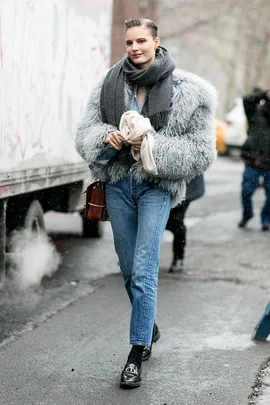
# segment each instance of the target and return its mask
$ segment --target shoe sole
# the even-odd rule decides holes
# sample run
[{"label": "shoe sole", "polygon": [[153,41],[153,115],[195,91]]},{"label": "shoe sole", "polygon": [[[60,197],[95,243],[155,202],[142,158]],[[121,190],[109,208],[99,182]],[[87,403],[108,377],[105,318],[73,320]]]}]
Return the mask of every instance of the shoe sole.
[{"label": "shoe sole", "polygon": [[153,343],[155,343],[160,339],[161,335],[159,329],[157,335],[156,333],[153,339]]},{"label": "shoe sole", "polygon": [[133,383],[121,382],[120,384],[120,388],[126,389],[130,389],[137,388],[141,386],[141,381],[139,382]]},{"label": "shoe sole", "polygon": [[[159,329],[158,332],[154,337],[153,339],[153,343],[155,343],[160,339],[161,335]],[[142,361],[146,361],[151,357],[152,351],[150,351],[149,355],[142,358]]]}]

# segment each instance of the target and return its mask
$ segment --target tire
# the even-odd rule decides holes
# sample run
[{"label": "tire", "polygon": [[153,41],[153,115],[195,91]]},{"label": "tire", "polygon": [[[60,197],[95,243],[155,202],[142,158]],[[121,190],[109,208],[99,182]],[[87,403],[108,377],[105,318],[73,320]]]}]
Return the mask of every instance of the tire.
[{"label": "tire", "polygon": [[83,220],[83,237],[96,238],[98,238],[102,237],[103,233],[103,225],[101,222],[92,220],[88,220],[84,218],[82,218]]},{"label": "tire", "polygon": [[33,200],[27,210],[24,217],[23,222],[23,228],[30,231],[34,233],[40,233],[45,231],[44,214],[44,212],[41,205],[38,200]]},{"label": "tire", "polygon": [[6,208],[7,200],[1,198],[0,203],[0,292],[4,286],[5,281],[6,269],[6,265],[5,267],[6,261]]}]

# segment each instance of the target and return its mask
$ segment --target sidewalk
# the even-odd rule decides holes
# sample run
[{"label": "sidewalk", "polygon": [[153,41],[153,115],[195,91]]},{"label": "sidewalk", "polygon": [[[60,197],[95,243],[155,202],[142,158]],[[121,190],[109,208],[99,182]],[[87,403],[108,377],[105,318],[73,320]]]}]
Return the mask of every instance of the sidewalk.
[{"label": "sidewalk", "polygon": [[[269,297],[268,292],[257,287],[232,282],[197,280],[189,281],[182,277],[167,274],[161,270],[160,280],[158,314],[157,320],[162,334],[160,341],[154,346],[152,358],[143,366],[143,387],[131,392],[118,389],[118,377],[129,349],[127,344],[128,336],[129,307],[120,274],[105,278],[100,284],[100,288],[93,294],[80,300],[7,347],[0,352],[0,378],[1,384],[0,403],[7,405],[84,405],[88,404],[109,405],[138,405],[246,405],[257,373],[270,352],[270,343],[255,343],[250,340],[250,334]],[[165,244],[164,250],[170,246]]]},{"label": "sidewalk", "polygon": [[[129,350],[128,339],[130,308],[120,275],[116,274],[97,281],[95,292],[81,299],[0,350],[0,404],[7,405],[248,405],[270,405],[270,370],[260,371],[270,357],[270,341],[258,343],[251,341],[251,334],[270,298],[270,272],[269,259],[270,233],[261,233],[258,215],[245,230],[238,229],[239,212],[238,189],[234,184],[240,171],[237,165],[222,162],[220,166],[215,166],[210,173],[206,196],[189,207],[187,223],[189,227],[185,274],[179,275],[168,275],[167,271],[171,258],[171,233],[165,232],[161,253],[157,322],[161,331],[161,339],[154,345],[152,358],[143,365],[143,383],[140,388],[132,391],[119,390],[119,376]],[[92,254],[91,261],[99,268],[105,256],[108,264],[115,268],[115,257],[109,229],[98,247]],[[263,192],[259,192],[254,201],[261,203]],[[81,254],[77,262],[84,262],[83,250],[78,250]],[[220,183],[223,175],[225,180],[217,190],[216,185]],[[232,171],[229,179],[228,170]],[[263,393],[258,397],[252,396]]]}]

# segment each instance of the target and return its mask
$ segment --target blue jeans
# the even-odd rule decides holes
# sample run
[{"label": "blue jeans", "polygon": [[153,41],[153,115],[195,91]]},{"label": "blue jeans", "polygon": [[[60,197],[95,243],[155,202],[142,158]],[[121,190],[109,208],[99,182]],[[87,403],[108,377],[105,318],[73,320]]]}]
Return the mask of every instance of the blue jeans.
[{"label": "blue jeans", "polygon": [[253,212],[252,197],[255,191],[258,187],[260,183],[260,178],[263,178],[263,183],[265,191],[266,196],[266,200],[261,212],[261,222],[266,225],[270,225],[270,170],[267,170],[257,167],[246,165],[243,175],[242,188],[241,196],[242,200],[243,212],[243,219],[248,220],[253,217]]},{"label": "blue jeans", "polygon": [[131,175],[116,183],[106,185],[106,202],[114,237],[114,242],[126,288],[132,307],[130,327],[130,343],[135,345],[150,346],[156,311],[157,291],[160,249],[162,238],[170,212],[171,198],[170,193],[147,182],[138,184]]}]

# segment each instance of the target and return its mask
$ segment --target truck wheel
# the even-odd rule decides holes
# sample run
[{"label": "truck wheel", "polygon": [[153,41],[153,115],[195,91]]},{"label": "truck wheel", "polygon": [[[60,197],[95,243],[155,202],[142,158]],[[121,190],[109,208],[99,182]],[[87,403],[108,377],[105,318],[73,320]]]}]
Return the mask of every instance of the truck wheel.
[{"label": "truck wheel", "polygon": [[6,212],[7,200],[3,199],[0,199],[0,290],[3,288],[5,280],[5,274],[6,250]]},{"label": "truck wheel", "polygon": [[33,200],[27,210],[23,221],[23,228],[28,230],[34,233],[39,233],[43,231],[45,231],[44,214],[41,204],[37,200]]},{"label": "truck wheel", "polygon": [[83,219],[83,236],[86,237],[98,238],[102,237],[103,233],[103,228],[102,223],[98,222],[100,221],[88,220],[84,218]]}]

